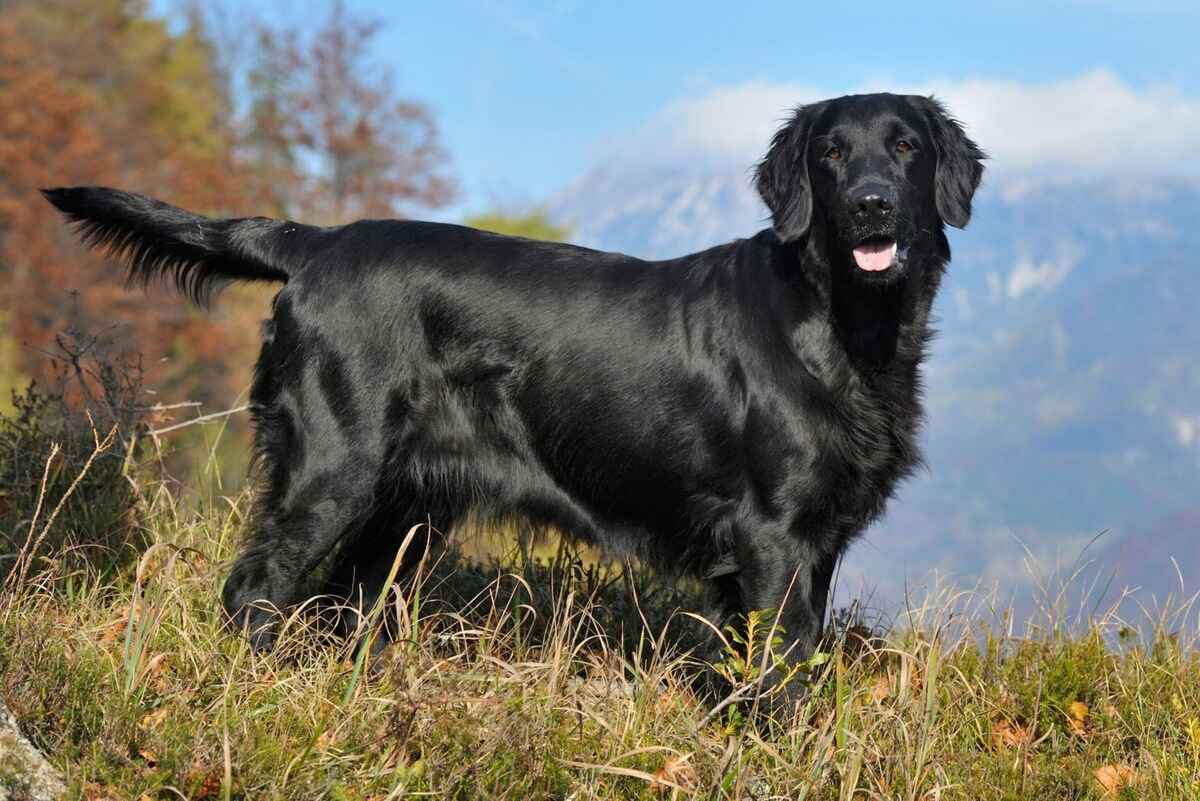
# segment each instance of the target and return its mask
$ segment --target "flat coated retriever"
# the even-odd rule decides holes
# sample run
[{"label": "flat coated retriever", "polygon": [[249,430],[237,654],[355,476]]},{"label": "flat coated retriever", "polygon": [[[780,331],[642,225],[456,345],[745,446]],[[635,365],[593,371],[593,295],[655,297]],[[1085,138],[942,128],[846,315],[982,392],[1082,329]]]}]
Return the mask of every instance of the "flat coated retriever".
[{"label": "flat coated retriever", "polygon": [[745,239],[663,262],[419,221],[368,220],[329,229],[263,218],[212,220],[136,194],[92,186],[49,190],[46,198],[78,225],[86,242],[118,252],[138,282],[167,276],[199,303],[228,279],[287,283],[275,297],[251,391],[257,448],[267,468],[253,535],[224,584],[223,606],[262,649],[272,645],[271,615],[260,602],[282,609],[301,601],[309,574],[333,552],[337,559],[327,589],[371,601],[381,592],[404,530],[427,519],[444,532],[471,510],[526,517],[581,539],[703,578],[714,592],[719,620],[757,609],[776,609],[794,660],[804,659],[819,642],[834,563],[919,461],[916,437],[922,419],[920,366],[930,337],[930,307],[950,255],[943,225],[966,226],[985,156],[935,100],[875,93],[805,105],[778,131],[756,173],[756,186],[771,213],[772,228]]}]

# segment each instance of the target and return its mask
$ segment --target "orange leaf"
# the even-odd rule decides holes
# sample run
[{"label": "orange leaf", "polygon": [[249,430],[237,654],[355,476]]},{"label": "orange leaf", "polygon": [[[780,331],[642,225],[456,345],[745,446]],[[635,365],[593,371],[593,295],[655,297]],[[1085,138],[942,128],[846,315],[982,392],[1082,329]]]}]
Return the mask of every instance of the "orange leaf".
[{"label": "orange leaf", "polygon": [[206,801],[209,799],[217,798],[222,787],[222,782],[221,775],[215,770],[210,770],[201,776],[201,779],[191,797],[196,801]]},{"label": "orange leaf", "polygon": [[147,680],[151,682],[156,689],[161,689],[164,684],[165,675],[164,675],[166,660],[169,654],[165,652],[158,654],[151,658],[143,670],[143,677]]},{"label": "orange leaf", "polygon": [[1111,764],[1100,767],[1095,771],[1094,776],[1103,789],[1106,796],[1114,796],[1124,787],[1133,785],[1136,779],[1136,770],[1126,765]]},{"label": "orange leaf", "polygon": [[96,782],[87,782],[82,788],[84,798],[87,801],[112,801],[112,797],[103,786]]},{"label": "orange leaf", "polygon": [[654,774],[654,781],[650,784],[651,789],[660,792],[669,789],[674,785],[689,789],[694,786],[697,778],[694,768],[689,764],[691,753],[671,758]]},{"label": "orange leaf", "polygon": [[165,704],[143,715],[139,722],[139,726],[144,729],[151,730],[155,729],[167,716],[171,709]]},{"label": "orange leaf", "polygon": [[1072,733],[1078,736],[1084,736],[1087,732],[1087,724],[1089,713],[1089,709],[1086,704],[1076,701],[1069,705],[1067,711],[1067,719],[1068,727]]},{"label": "orange leaf", "polygon": [[871,695],[873,700],[877,703],[881,703],[892,695],[890,676],[883,674],[878,677],[873,687]]},{"label": "orange leaf", "polygon": [[1031,738],[1031,732],[1029,728],[1004,721],[998,721],[992,725],[991,734],[991,740],[993,747],[997,750],[1003,750],[1020,747],[1029,742]]}]

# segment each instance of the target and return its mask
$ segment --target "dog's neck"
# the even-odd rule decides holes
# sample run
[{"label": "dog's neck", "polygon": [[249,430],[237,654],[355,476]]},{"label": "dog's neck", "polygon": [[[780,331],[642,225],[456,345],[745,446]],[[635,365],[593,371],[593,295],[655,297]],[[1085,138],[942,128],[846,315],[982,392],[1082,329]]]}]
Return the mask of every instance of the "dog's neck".
[{"label": "dog's neck", "polygon": [[830,297],[831,319],[837,337],[851,362],[857,365],[875,368],[888,364],[897,356],[906,289],[904,285],[882,287],[856,286],[850,280],[832,281]]},{"label": "dog's neck", "polygon": [[797,289],[798,307],[792,339],[795,350],[811,374],[832,390],[847,386],[854,375],[870,384],[896,377],[915,385],[915,374],[932,333],[928,325],[931,306],[945,261],[939,253],[926,254],[924,263],[914,265],[910,275],[889,286],[870,286],[855,280],[849,270],[831,269],[822,256],[823,244],[806,240],[781,247],[784,269]]}]

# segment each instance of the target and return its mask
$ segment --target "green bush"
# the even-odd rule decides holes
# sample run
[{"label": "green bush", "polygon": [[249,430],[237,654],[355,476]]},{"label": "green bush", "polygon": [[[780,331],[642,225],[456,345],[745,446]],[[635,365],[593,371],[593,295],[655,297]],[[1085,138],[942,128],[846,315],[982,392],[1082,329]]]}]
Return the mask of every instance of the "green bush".
[{"label": "green bush", "polygon": [[136,435],[147,407],[141,405],[142,385],[138,360],[110,358],[102,340],[73,331],[59,338],[55,353],[47,357],[52,379],[43,387],[34,382],[12,396],[11,411],[0,418],[0,582],[16,569],[21,579],[38,574],[47,557],[57,558],[60,576],[86,565],[102,574],[132,558],[143,546],[131,513],[137,494],[128,473]]}]

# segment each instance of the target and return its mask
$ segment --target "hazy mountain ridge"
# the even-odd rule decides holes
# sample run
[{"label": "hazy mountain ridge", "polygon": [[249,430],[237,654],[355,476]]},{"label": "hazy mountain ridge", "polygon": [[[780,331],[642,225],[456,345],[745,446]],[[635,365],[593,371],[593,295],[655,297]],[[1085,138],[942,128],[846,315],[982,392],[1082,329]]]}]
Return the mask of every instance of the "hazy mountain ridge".
[{"label": "hazy mountain ridge", "polygon": [[[871,530],[850,561],[886,594],[898,587],[897,558],[910,580],[935,567],[965,577],[1020,578],[1026,546],[1041,560],[1070,559],[1100,530],[1110,531],[1088,554],[1120,567],[1129,580],[1144,584],[1156,575],[1175,582],[1174,569],[1160,547],[1140,547],[1146,537],[1163,544],[1163,526],[1192,527],[1172,539],[1181,568],[1200,583],[1200,549],[1182,547],[1200,533],[1200,319],[1194,308],[1200,293],[1200,268],[1185,239],[1200,211],[1200,182],[1147,186],[1028,184],[1018,187],[1010,182],[981,189],[970,227],[950,234],[954,257],[937,309],[939,332],[927,370],[929,420],[924,440],[930,470],[903,487],[886,520]],[[745,169],[703,174],[662,167],[655,170],[597,170],[563,191],[550,205],[557,218],[572,223],[580,244],[652,258],[682,255],[765,228],[767,216]],[[1132,553],[1162,564],[1137,565]]]}]

